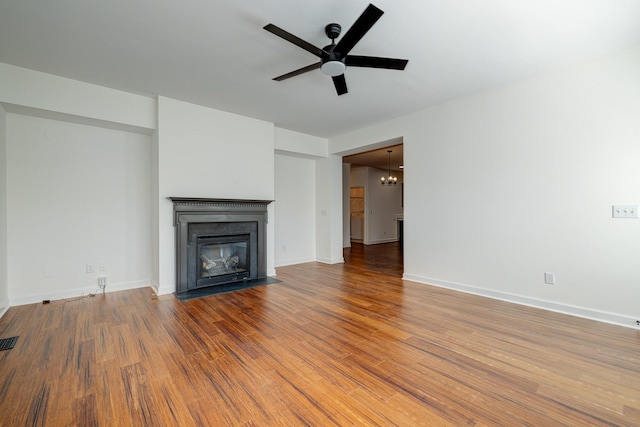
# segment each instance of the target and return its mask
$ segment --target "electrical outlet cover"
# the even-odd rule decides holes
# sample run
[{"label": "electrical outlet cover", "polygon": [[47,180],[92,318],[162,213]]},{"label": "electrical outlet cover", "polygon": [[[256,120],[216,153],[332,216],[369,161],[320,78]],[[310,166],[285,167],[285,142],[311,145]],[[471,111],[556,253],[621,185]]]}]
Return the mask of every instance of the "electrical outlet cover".
[{"label": "electrical outlet cover", "polygon": [[549,272],[545,272],[544,277],[545,283],[547,284],[551,284],[551,285],[555,284],[555,277],[554,273]]}]

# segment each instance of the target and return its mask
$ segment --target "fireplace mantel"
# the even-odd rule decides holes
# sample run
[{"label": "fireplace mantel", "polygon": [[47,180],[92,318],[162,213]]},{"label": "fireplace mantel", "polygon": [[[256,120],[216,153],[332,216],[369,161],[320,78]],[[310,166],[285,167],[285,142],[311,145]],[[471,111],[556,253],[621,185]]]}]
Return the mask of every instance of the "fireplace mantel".
[{"label": "fireplace mantel", "polygon": [[265,216],[265,222],[267,222],[266,209],[269,204],[273,202],[272,200],[258,200],[236,199],[203,198],[183,197],[167,197],[174,203],[174,226],[178,224],[178,216],[183,213],[190,213],[241,212],[264,212]]},{"label": "fireplace mantel", "polygon": [[250,244],[251,252],[248,256],[250,267],[250,274],[246,276],[237,276],[229,275],[228,279],[232,281],[261,279],[266,277],[266,239],[267,207],[272,201],[268,200],[225,199],[178,197],[168,197],[174,203],[174,216],[173,220],[176,231],[176,293],[191,291],[198,287],[203,286],[195,275],[200,261],[198,257],[194,257],[194,247],[201,236],[213,238],[223,237],[225,233],[238,234],[242,233],[248,236],[247,240]]}]

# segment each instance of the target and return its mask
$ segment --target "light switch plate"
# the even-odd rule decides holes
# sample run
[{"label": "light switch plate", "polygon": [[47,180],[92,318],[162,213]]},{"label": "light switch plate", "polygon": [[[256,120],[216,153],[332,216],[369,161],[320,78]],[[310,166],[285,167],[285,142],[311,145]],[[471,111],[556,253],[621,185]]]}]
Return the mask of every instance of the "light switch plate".
[{"label": "light switch plate", "polygon": [[612,218],[638,218],[638,205],[613,205],[612,210]]}]

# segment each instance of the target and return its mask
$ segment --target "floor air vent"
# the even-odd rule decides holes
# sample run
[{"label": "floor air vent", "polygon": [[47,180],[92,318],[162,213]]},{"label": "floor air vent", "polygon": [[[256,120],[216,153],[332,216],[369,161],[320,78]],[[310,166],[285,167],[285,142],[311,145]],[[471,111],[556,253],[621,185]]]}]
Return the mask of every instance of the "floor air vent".
[{"label": "floor air vent", "polygon": [[7,350],[13,348],[18,338],[18,336],[14,336],[14,337],[0,339],[0,350]]}]

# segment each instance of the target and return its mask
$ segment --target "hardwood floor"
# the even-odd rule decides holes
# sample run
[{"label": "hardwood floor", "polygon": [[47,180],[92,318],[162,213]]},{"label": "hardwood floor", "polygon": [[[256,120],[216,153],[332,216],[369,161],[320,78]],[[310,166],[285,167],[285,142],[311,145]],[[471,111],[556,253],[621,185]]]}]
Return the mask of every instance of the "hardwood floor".
[{"label": "hardwood floor", "polygon": [[396,271],[375,271],[364,268],[370,261],[365,248],[351,248],[347,265],[304,264],[277,269],[281,283],[181,302],[171,295],[157,297],[148,289],[115,292],[84,299],[12,307],[0,321],[0,337],[21,336],[13,349],[0,352],[0,426],[126,425],[178,426],[326,426],[413,425],[542,426],[640,425],[640,335],[638,331],[400,280]]},{"label": "hardwood floor", "polygon": [[345,266],[348,271],[358,272],[362,273],[373,272],[386,274],[397,278],[401,277],[403,273],[403,254],[397,242],[371,245],[367,245],[352,242],[350,248],[344,248],[344,254]]}]

